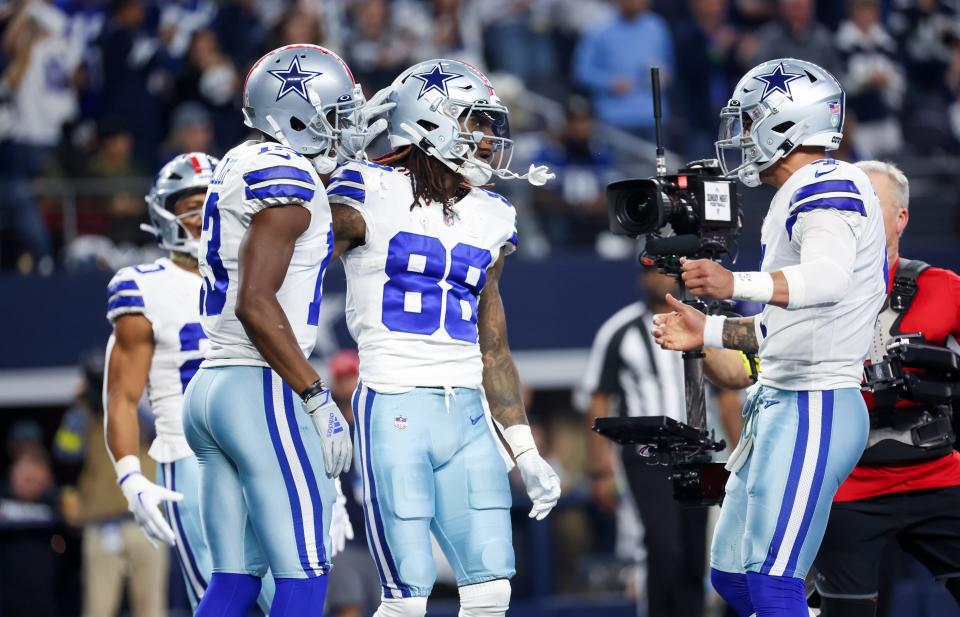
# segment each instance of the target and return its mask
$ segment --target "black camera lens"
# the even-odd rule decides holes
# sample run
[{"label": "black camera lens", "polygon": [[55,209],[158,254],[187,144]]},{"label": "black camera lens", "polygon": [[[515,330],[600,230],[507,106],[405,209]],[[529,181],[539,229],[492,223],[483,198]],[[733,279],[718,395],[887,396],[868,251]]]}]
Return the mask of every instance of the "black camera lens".
[{"label": "black camera lens", "polygon": [[660,188],[656,181],[647,179],[623,180],[608,185],[608,203],[611,221],[611,230],[617,233],[635,236],[655,231],[663,224],[660,201]]}]

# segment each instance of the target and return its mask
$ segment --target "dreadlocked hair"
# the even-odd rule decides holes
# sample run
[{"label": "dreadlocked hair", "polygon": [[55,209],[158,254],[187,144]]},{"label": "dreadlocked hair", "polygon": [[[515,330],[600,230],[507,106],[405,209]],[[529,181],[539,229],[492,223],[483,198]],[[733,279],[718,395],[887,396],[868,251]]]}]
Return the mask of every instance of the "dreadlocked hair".
[{"label": "dreadlocked hair", "polygon": [[[452,213],[454,204],[469,191],[469,187],[465,186],[454,172],[419,148],[409,145],[374,160],[376,163],[393,167],[403,167],[408,171],[411,179],[414,200],[410,205],[410,209],[435,201],[442,204],[444,215]],[[457,184],[452,192],[446,188],[450,177],[457,177]]]}]

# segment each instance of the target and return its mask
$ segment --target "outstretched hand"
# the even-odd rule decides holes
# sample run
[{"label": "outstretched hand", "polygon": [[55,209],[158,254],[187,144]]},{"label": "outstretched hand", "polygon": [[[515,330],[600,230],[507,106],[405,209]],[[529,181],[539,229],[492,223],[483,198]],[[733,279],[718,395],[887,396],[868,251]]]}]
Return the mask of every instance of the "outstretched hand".
[{"label": "outstretched hand", "polygon": [[665,298],[668,305],[675,310],[671,313],[654,315],[652,334],[657,343],[665,350],[686,351],[694,349],[703,345],[703,335],[706,317],[703,313],[673,297],[670,293]]}]

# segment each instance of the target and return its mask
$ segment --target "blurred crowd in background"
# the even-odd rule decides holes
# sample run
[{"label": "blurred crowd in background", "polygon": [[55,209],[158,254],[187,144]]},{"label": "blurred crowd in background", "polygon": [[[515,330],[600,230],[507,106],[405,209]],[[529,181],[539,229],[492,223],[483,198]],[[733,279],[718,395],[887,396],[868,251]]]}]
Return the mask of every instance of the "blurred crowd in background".
[{"label": "blurred crowd in background", "polygon": [[369,96],[414,62],[440,55],[465,60],[485,69],[511,109],[512,132],[517,142],[514,168],[544,162],[557,171],[557,182],[532,192],[513,185],[504,188],[522,205],[521,233],[527,235],[526,258],[575,249],[604,251],[604,184],[639,169],[648,174],[653,124],[648,68],[662,68],[667,145],[687,161],[712,156],[719,112],[740,75],[759,61],[788,55],[814,61],[835,74],[848,92],[846,159],[960,152],[960,20],[954,0],[375,0],[8,0],[0,6],[0,264],[43,275],[63,266],[115,267],[142,260],[147,237],[138,229],[146,214],[142,196],[152,174],[173,155],[196,149],[220,155],[245,136],[239,107],[245,72],[263,52],[288,43],[317,42],[343,55]]}]

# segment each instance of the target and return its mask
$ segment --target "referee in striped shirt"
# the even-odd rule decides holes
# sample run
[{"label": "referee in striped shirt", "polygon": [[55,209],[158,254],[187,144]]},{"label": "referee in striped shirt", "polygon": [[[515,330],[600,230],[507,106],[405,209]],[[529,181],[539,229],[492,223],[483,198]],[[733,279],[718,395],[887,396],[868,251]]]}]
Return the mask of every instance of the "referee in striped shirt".
[{"label": "referee in striped shirt", "polygon": [[[635,448],[619,448],[607,439],[591,433],[589,458],[593,499],[602,510],[614,511],[620,499],[631,500],[639,515],[643,528],[643,541],[647,556],[647,593],[649,605],[648,617],[702,617],[704,601],[706,548],[706,508],[682,508],[673,498],[668,466],[650,464],[638,455]],[[591,351],[582,391],[589,396],[586,419],[590,427],[597,417],[624,416],[666,416],[686,423],[682,354],[661,350],[650,334],[653,314],[670,312],[663,299],[667,292],[677,294],[675,280],[652,269],[645,269],[639,276],[644,299],[621,309],[605,322],[596,335]],[[737,393],[724,392],[720,409],[729,408],[738,419],[740,404]],[[624,471],[626,488],[619,496],[615,479],[619,468]]]}]

